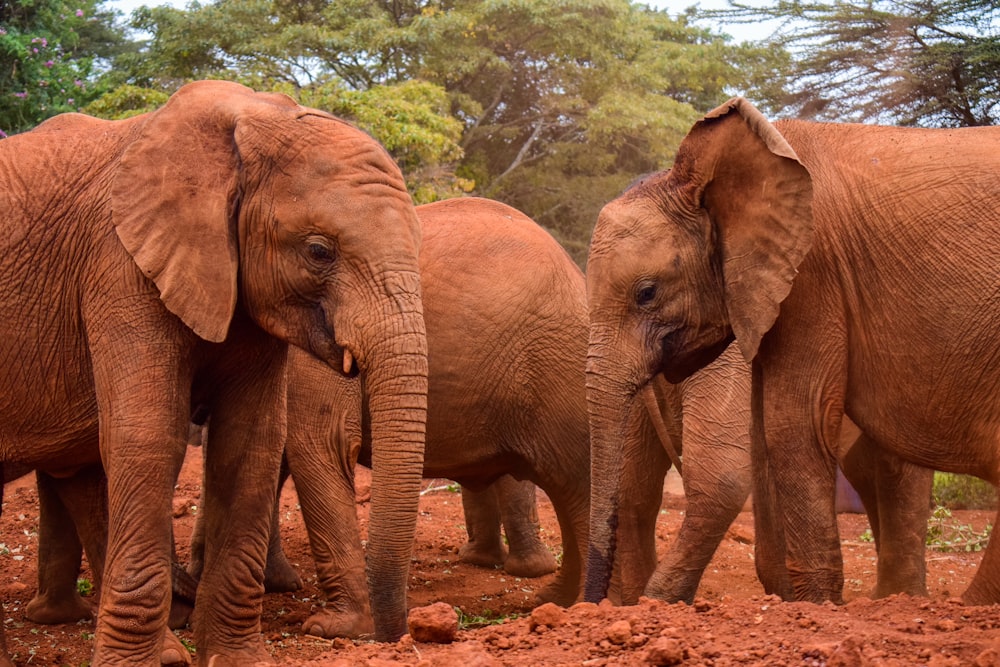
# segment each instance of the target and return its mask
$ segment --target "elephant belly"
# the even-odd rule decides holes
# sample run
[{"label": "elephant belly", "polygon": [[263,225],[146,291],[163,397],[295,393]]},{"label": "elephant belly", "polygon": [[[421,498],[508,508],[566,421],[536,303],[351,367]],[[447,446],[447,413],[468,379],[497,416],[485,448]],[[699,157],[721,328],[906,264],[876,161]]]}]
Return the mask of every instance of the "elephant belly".
[{"label": "elephant belly", "polygon": [[99,461],[97,406],[89,366],[76,355],[68,355],[63,351],[19,348],[8,341],[0,350],[0,385],[5,389],[0,395],[0,460],[24,464],[33,468],[70,467]]}]

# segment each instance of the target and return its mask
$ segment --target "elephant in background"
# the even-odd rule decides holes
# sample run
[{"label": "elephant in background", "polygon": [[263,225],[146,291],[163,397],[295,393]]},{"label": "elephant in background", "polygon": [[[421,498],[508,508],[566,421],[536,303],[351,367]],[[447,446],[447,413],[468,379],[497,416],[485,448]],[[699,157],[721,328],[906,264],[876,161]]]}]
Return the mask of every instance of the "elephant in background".
[{"label": "elephant in background", "polygon": [[[527,480],[518,480],[509,475],[503,475],[484,490],[462,488],[461,493],[468,537],[468,542],[459,549],[459,560],[483,567],[502,567],[507,574],[518,577],[535,578],[554,572],[558,566],[554,556],[540,539],[535,484]],[[507,541],[506,546],[501,533],[501,525]]]},{"label": "elephant in background", "polygon": [[[424,237],[420,258],[425,318],[429,328],[428,434],[423,476],[453,479],[476,494],[508,476],[536,484],[552,499],[563,540],[563,564],[543,598],[569,604],[577,599],[582,579],[582,549],[586,541],[589,487],[589,450],[583,386],[586,321],[583,275],[555,239],[521,213],[498,202],[475,198],[458,198],[417,207]],[[355,462],[370,465],[372,407],[365,382],[336,375],[304,354],[290,351],[288,395],[289,430],[285,456],[298,493],[322,589],[329,600],[325,608],[305,622],[306,631],[325,636],[356,636],[367,633],[370,625],[366,584],[359,566],[363,552],[358,531],[353,484]],[[390,490],[372,479],[372,502]],[[370,537],[381,528],[369,525]]]},{"label": "elephant in background", "polygon": [[[758,571],[764,581],[790,599],[841,601],[843,577],[834,501],[837,448],[848,418],[863,434],[851,454],[879,464],[860,467],[875,475],[881,536],[880,560],[901,557],[911,540],[890,541],[887,528],[925,533],[926,506],[895,502],[891,493],[923,482],[930,473],[917,467],[973,474],[997,483],[1000,364],[994,363],[1000,344],[1000,265],[992,254],[1000,219],[1000,129],[928,130],[783,121],[772,124],[747,102],[737,97],[704,117],[681,144],[674,165],[603,208],[593,235],[587,275],[591,322],[588,388],[596,469],[612,465],[632,396],[657,372],[679,382],[712,361],[734,340],[751,368],[751,434]],[[611,555],[608,528],[616,513],[613,497],[593,497],[591,559],[595,595]],[[992,539],[964,600],[975,603],[1000,601],[999,548]]]},{"label": "elephant in background", "polygon": [[[371,137],[325,113],[301,107],[283,95],[259,94],[237,84],[217,81],[185,85],[158,111],[112,123],[77,114],[58,115],[32,131],[0,141],[0,227],[4,231],[0,268],[0,350],[9,363],[0,365],[0,462],[58,477],[101,463],[108,479],[108,533],[93,663],[159,664],[170,598],[172,490],[183,454],[192,404],[209,404],[215,427],[207,454],[204,503],[210,535],[200,590],[207,603],[195,606],[198,661],[222,666],[270,659],[259,633],[261,577],[286,423],[286,360],[289,343],[304,348],[337,370],[364,378],[370,399],[374,474],[390,495],[372,502],[379,526],[368,556],[381,587],[371,605],[380,637],[393,639],[405,632],[405,589],[420,486],[426,402],[426,345],[417,262],[421,229],[401,174],[389,155]],[[391,441],[393,459],[383,457]]]}]

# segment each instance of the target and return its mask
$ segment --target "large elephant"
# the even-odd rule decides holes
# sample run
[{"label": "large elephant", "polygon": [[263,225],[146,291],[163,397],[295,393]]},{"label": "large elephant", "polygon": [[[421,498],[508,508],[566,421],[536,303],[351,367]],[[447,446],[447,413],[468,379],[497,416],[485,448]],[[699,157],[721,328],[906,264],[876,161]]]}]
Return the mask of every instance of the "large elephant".
[{"label": "large elephant", "polygon": [[[536,483],[550,498],[558,518],[563,542],[562,566],[543,597],[568,605],[576,600],[580,591],[582,547],[586,543],[589,506],[589,445],[584,388],[587,320],[583,274],[555,240],[526,216],[501,203],[475,198],[460,198],[417,207],[423,230],[421,265],[430,372],[424,476],[453,479],[475,493],[507,475]],[[354,636],[365,633],[370,624],[353,485],[353,470],[357,459],[367,465],[371,452],[371,402],[363,382],[336,375],[306,355],[291,353],[289,363],[289,436],[286,453],[310,539],[320,586],[328,598],[327,606],[305,622],[306,631],[327,636]],[[373,479],[371,502],[389,490]],[[369,525],[369,537],[386,528]],[[368,586],[381,585],[369,577]]]},{"label": "large elephant", "polygon": [[[1000,227],[1000,129],[928,130],[783,121],[771,124],[745,100],[736,98],[705,116],[682,142],[673,166],[603,208],[595,228],[588,267],[588,298],[592,317],[588,386],[596,469],[612,464],[598,452],[613,453],[628,398],[656,372],[678,382],[709,363],[734,340],[752,366],[751,437],[756,525],[773,519],[790,582],[785,594],[800,600],[841,600],[843,580],[834,504],[837,444],[847,416],[864,434],[858,454],[889,461],[889,481],[906,483],[913,465],[977,475],[996,483],[1000,466],[1000,364],[995,362],[1000,343],[1000,265],[993,250]],[[965,598],[969,602],[1000,601],[999,549],[992,541]],[[599,514],[593,524],[590,562],[605,569],[610,537]],[[606,518],[613,521],[614,505],[594,498]],[[629,318],[614,321],[615,304],[624,304]],[[775,556],[758,552],[758,562]]]},{"label": "large elephant", "polygon": [[240,85],[215,81],[185,85],[159,111],[112,123],[77,114],[58,116],[30,132],[0,141],[0,222],[4,236],[0,268],[0,385],[0,460],[57,476],[101,462],[108,476],[108,543],[94,649],[94,664],[157,664],[169,606],[171,551],[170,511],[173,486],[182,459],[192,404],[209,404],[215,428],[207,456],[203,503],[214,539],[209,545],[194,621],[199,662],[223,665],[270,659],[259,634],[261,576],[285,430],[286,364],[288,343],[304,348],[336,369],[363,377],[371,399],[374,470],[390,497],[372,500],[379,525],[391,524],[368,549],[375,577],[386,583],[372,605],[380,637],[397,637],[405,631],[405,586],[419,494],[426,412],[426,344],[417,261],[421,229],[401,174],[387,153],[366,134],[324,113],[301,107],[285,96],[257,93]]}]

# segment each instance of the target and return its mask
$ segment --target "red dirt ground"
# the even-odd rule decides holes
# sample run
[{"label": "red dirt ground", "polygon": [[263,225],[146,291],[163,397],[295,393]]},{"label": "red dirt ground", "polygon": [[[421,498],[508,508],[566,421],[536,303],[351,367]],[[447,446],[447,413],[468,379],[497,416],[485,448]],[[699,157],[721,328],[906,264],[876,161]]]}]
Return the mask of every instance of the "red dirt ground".
[{"label": "red dirt ground", "polygon": [[[979,561],[981,553],[927,551],[930,598],[895,597],[875,602],[864,596],[874,582],[875,556],[873,545],[861,538],[868,527],[864,515],[846,514],[839,517],[845,564],[845,606],[784,603],[764,595],[753,571],[752,515],[741,513],[708,568],[694,606],[645,600],[635,608],[580,604],[563,613],[531,613],[534,593],[552,578],[523,579],[457,562],[457,551],[466,539],[460,497],[452,490],[432,490],[423,496],[410,582],[410,608],[442,601],[459,608],[470,623],[451,644],[417,643],[407,637],[395,644],[319,639],[301,634],[300,624],[321,603],[294,490],[289,484],[282,497],[282,538],[290,560],[299,567],[307,586],[297,593],[266,596],[262,630],[276,661],[281,664],[384,667],[390,665],[463,665],[467,667],[550,665],[731,665],[844,666],[911,665],[1000,667],[1000,607],[964,607],[956,597],[965,589]],[[4,498],[0,559],[4,572],[0,586],[8,648],[17,665],[88,665],[93,642],[93,622],[44,627],[24,621],[22,609],[35,593],[38,505],[32,476],[8,485]],[[191,448],[177,488],[175,528],[183,560],[199,497],[200,449]],[[667,485],[657,537],[661,554],[676,533],[684,512],[684,498]],[[539,493],[543,540],[558,554],[559,534],[550,503]],[[980,531],[993,519],[993,512],[955,511],[950,521]],[[359,514],[364,528],[368,509],[363,489],[368,477],[363,470],[359,475]],[[513,617],[500,624],[477,625],[484,618]],[[428,488],[448,487],[446,480],[427,480]],[[191,632],[183,629],[178,635],[190,643]]]}]

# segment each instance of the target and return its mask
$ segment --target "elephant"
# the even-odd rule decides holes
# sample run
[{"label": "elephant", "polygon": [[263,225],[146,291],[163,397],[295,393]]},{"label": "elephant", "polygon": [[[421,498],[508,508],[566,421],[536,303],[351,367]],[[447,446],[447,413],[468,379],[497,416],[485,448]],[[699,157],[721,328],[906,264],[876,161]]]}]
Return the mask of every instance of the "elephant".
[{"label": "elephant", "polygon": [[[880,463],[867,471],[876,478],[880,526],[919,526],[908,504],[894,504],[893,490],[923,483],[928,473],[914,467],[972,474],[997,483],[1000,364],[994,363],[1000,344],[1000,265],[991,254],[1000,221],[1000,129],[930,130],[784,120],[771,123],[745,99],[735,97],[698,121],[678,148],[674,165],[604,206],[594,229],[588,266],[588,302],[591,320],[587,377],[595,470],[613,468],[621,426],[629,417],[629,398],[656,373],[680,383],[734,343],[751,370],[751,442],[755,527],[768,538],[757,543],[757,571],[787,599],[841,602],[843,575],[834,504],[837,446],[848,419],[862,434],[852,456]],[[616,514],[613,497],[598,498],[594,490],[587,595],[598,596],[611,553],[610,525]],[[1000,602],[999,549],[992,540],[964,598],[969,603]],[[885,533],[879,560],[899,556]]]},{"label": "elephant", "polygon": [[[540,539],[535,484],[528,480],[518,480],[509,475],[503,475],[483,490],[462,487],[461,496],[469,541],[459,549],[459,560],[483,567],[502,567],[506,573],[516,577],[535,578],[554,572],[558,566],[554,556]],[[507,540],[506,546],[501,536],[501,525]]]},{"label": "elephant", "polygon": [[[567,605],[578,599],[582,577],[582,547],[586,544],[589,509],[589,447],[584,388],[584,370],[587,328],[583,274],[559,244],[537,224],[511,207],[485,199],[466,196],[417,207],[423,233],[420,261],[429,361],[427,434],[423,475],[456,480],[466,491],[490,493],[490,486],[506,476],[535,483],[552,500],[562,535],[563,559],[554,581],[540,596]],[[369,466],[371,454],[371,402],[363,381],[334,374],[308,356],[292,350],[289,358],[287,463],[298,494],[316,565],[319,585],[329,602],[303,624],[307,632],[328,637],[365,635],[370,626],[366,583],[361,572],[362,548],[358,531],[353,480],[356,461]],[[373,478],[371,502],[389,491]],[[487,524],[476,518],[472,541]],[[380,528],[369,525],[369,538]],[[379,585],[370,577],[367,586]]]},{"label": "elephant", "polygon": [[387,152],[367,134],[323,112],[302,107],[284,95],[260,93],[231,82],[209,81],[185,85],[158,110],[122,121],[103,121],[80,114],[57,115],[31,131],[0,141],[0,212],[4,249],[0,263],[0,380],[0,462],[60,477],[100,462],[108,478],[108,534],[92,662],[96,664],[158,664],[169,609],[172,492],[183,455],[192,405],[209,404],[215,427],[208,452],[203,503],[213,540],[207,548],[195,620],[198,662],[225,665],[271,660],[259,632],[263,565],[286,423],[286,363],[290,344],[306,350],[339,372],[363,378],[370,394],[374,469],[391,496],[372,500],[373,523],[393,522],[368,548],[373,574],[382,585],[372,605],[378,636],[391,639],[405,633],[405,588],[423,462],[427,361],[418,264],[420,225],[401,173]]}]

